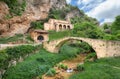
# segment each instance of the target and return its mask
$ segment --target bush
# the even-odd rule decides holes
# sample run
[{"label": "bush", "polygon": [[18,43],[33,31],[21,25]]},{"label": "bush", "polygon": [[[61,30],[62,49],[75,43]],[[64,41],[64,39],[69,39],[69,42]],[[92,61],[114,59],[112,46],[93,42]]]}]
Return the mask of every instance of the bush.
[{"label": "bush", "polygon": [[35,21],[37,22],[32,22],[31,25],[32,28],[37,29],[44,29],[43,24],[45,23],[41,21]]},{"label": "bush", "polygon": [[1,0],[3,1],[7,4],[10,9],[10,16],[9,17],[13,16],[11,17],[16,16],[21,16],[22,14],[25,10],[26,5],[26,1],[24,0],[23,0],[21,4],[18,0]]},{"label": "bush", "polygon": [[6,37],[0,38],[0,43],[5,44],[10,42],[14,42],[20,40],[22,40],[23,36],[22,34],[16,34],[15,36],[11,37]]},{"label": "bush", "polygon": [[5,50],[1,50],[0,53],[0,68],[6,69],[9,63],[8,62],[8,55]]},{"label": "bush", "polygon": [[63,64],[58,64],[58,68],[66,70],[68,69],[68,66]]},{"label": "bush", "polygon": [[0,68],[6,69],[8,67],[9,61],[11,61],[13,59],[17,60],[18,58],[19,60],[20,56],[24,57],[26,55],[34,52],[38,47],[37,45],[36,47],[27,45],[25,46],[19,46],[11,48],[3,49],[5,50],[0,50]]},{"label": "bush", "polygon": [[56,72],[57,71],[53,68],[51,68],[51,70],[50,68],[46,74],[48,76],[55,76]]},{"label": "bush", "polygon": [[96,59],[97,59],[96,53],[94,52],[89,54],[88,54],[85,59],[85,62],[89,62],[91,58],[93,59],[90,61],[94,61]]},{"label": "bush", "polygon": [[77,70],[79,71],[83,71],[84,70],[84,66],[80,64],[77,64]]},{"label": "bush", "polygon": [[52,31],[49,32],[49,39],[52,40],[58,39],[66,37],[71,36],[72,32],[73,31],[67,30],[65,31],[60,32],[62,31],[58,32]]}]

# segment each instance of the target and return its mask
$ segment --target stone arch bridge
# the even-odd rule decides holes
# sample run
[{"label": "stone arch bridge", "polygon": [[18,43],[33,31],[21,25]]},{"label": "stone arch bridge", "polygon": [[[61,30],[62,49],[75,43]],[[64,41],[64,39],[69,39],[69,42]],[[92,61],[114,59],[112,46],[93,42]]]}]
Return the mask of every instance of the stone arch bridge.
[{"label": "stone arch bridge", "polygon": [[45,42],[44,41],[43,46],[47,51],[55,53],[58,53],[61,46],[66,42],[70,40],[75,40],[82,41],[87,43],[93,48],[96,53],[98,58],[108,57],[119,56],[120,56],[120,41],[111,41],[96,39],[85,38],[77,37],[67,37],[60,39],[51,41],[49,42]]}]

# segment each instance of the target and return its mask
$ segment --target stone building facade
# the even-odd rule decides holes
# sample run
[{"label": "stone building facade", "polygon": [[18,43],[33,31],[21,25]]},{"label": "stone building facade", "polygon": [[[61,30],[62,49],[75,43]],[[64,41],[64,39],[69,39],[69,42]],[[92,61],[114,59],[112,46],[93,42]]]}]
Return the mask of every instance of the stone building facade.
[{"label": "stone building facade", "polygon": [[70,22],[66,21],[53,19],[49,19],[48,23],[44,23],[44,30],[50,30],[61,31],[73,29],[73,26]]},{"label": "stone building facade", "polygon": [[39,43],[44,42],[49,40],[48,32],[44,30],[35,30],[30,33],[32,39],[37,43]]}]

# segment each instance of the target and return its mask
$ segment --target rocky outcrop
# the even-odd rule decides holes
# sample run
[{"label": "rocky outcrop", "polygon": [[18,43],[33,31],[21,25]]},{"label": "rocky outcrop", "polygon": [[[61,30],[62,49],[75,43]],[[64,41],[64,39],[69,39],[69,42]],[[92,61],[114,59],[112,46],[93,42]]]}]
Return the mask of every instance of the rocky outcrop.
[{"label": "rocky outcrop", "polygon": [[0,20],[2,20],[5,16],[5,15],[9,13],[8,9],[9,11],[9,9],[7,5],[3,2],[0,2]]},{"label": "rocky outcrop", "polygon": [[[25,0],[27,4],[26,3],[26,7],[24,13],[23,12],[22,16],[14,16],[13,18],[9,19],[6,18],[9,13],[9,8],[6,3],[0,1],[0,37],[3,36],[12,36],[16,34],[22,34],[26,33],[31,26],[30,27],[31,22],[39,20],[42,20],[47,18],[49,13],[50,9],[55,10],[62,10],[62,9],[67,7],[66,0]],[[70,21],[71,18],[84,16],[84,13],[83,13],[77,8],[73,9],[70,9],[72,10],[67,13],[66,14],[65,19],[68,21]],[[23,0],[18,0],[20,4],[21,3],[22,3]]]},{"label": "rocky outcrop", "polygon": [[5,18],[6,14],[9,14],[9,9],[7,5],[3,2],[0,2],[0,36],[12,36],[16,34],[22,34],[26,33],[29,27],[30,27],[30,23],[33,21],[39,20],[47,18],[49,11],[51,7],[50,8],[50,4],[49,0],[26,0],[27,4],[25,11],[22,15],[23,16],[14,16],[13,18],[9,19],[7,19]]},{"label": "rocky outcrop", "polygon": [[[13,18],[9,19],[7,19],[5,18],[8,13],[9,15],[9,9],[6,3],[2,2],[0,2],[0,36],[12,36],[16,34],[22,34],[26,33],[29,28],[30,28],[30,24],[32,21],[41,20],[47,18],[48,14],[50,9],[62,9],[64,6],[65,8],[66,2],[65,0],[26,0],[27,5],[25,11],[22,15],[23,16],[14,16]],[[23,0],[19,0],[20,2]]]},{"label": "rocky outcrop", "polygon": [[68,12],[65,18],[67,21],[70,21],[71,18],[84,16],[84,12],[83,14],[79,9],[73,9],[75,10],[70,10],[72,11]]},{"label": "rocky outcrop", "polygon": [[66,0],[50,0],[50,4],[52,9],[60,10],[61,9],[65,7],[66,7],[67,3],[66,5]]}]

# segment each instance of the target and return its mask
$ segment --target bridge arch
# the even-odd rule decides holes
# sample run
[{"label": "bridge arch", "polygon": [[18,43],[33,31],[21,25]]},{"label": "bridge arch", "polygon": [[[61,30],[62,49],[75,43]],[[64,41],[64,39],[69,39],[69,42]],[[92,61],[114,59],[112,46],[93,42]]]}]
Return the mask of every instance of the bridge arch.
[{"label": "bridge arch", "polygon": [[60,49],[66,42],[70,41],[75,40],[87,43],[88,45],[92,47],[92,48],[96,53],[96,49],[90,42],[83,39],[73,38],[67,38],[65,39],[60,41],[56,43],[56,46],[54,48],[54,52],[57,52],[58,53]]},{"label": "bridge arch", "polygon": [[96,52],[97,56],[98,56],[98,55],[95,45],[93,44],[94,40],[95,39],[90,40],[92,39],[87,38],[73,37],[65,37],[65,38],[53,41],[50,42],[44,45],[44,48],[51,52],[56,53],[58,53],[62,45],[66,42],[72,40],[82,41],[85,42],[90,45],[95,52]]},{"label": "bridge arch", "polygon": [[96,39],[87,38],[77,37],[66,37],[61,39],[60,39],[47,42],[45,42],[44,41],[43,46],[47,51],[55,53],[59,53],[57,52],[59,51],[61,46],[67,41],[72,40],[76,40],[85,42],[89,44],[93,49],[96,53],[97,57],[98,58],[109,57],[120,56],[120,51],[119,53],[120,49],[120,41],[111,41]]}]

